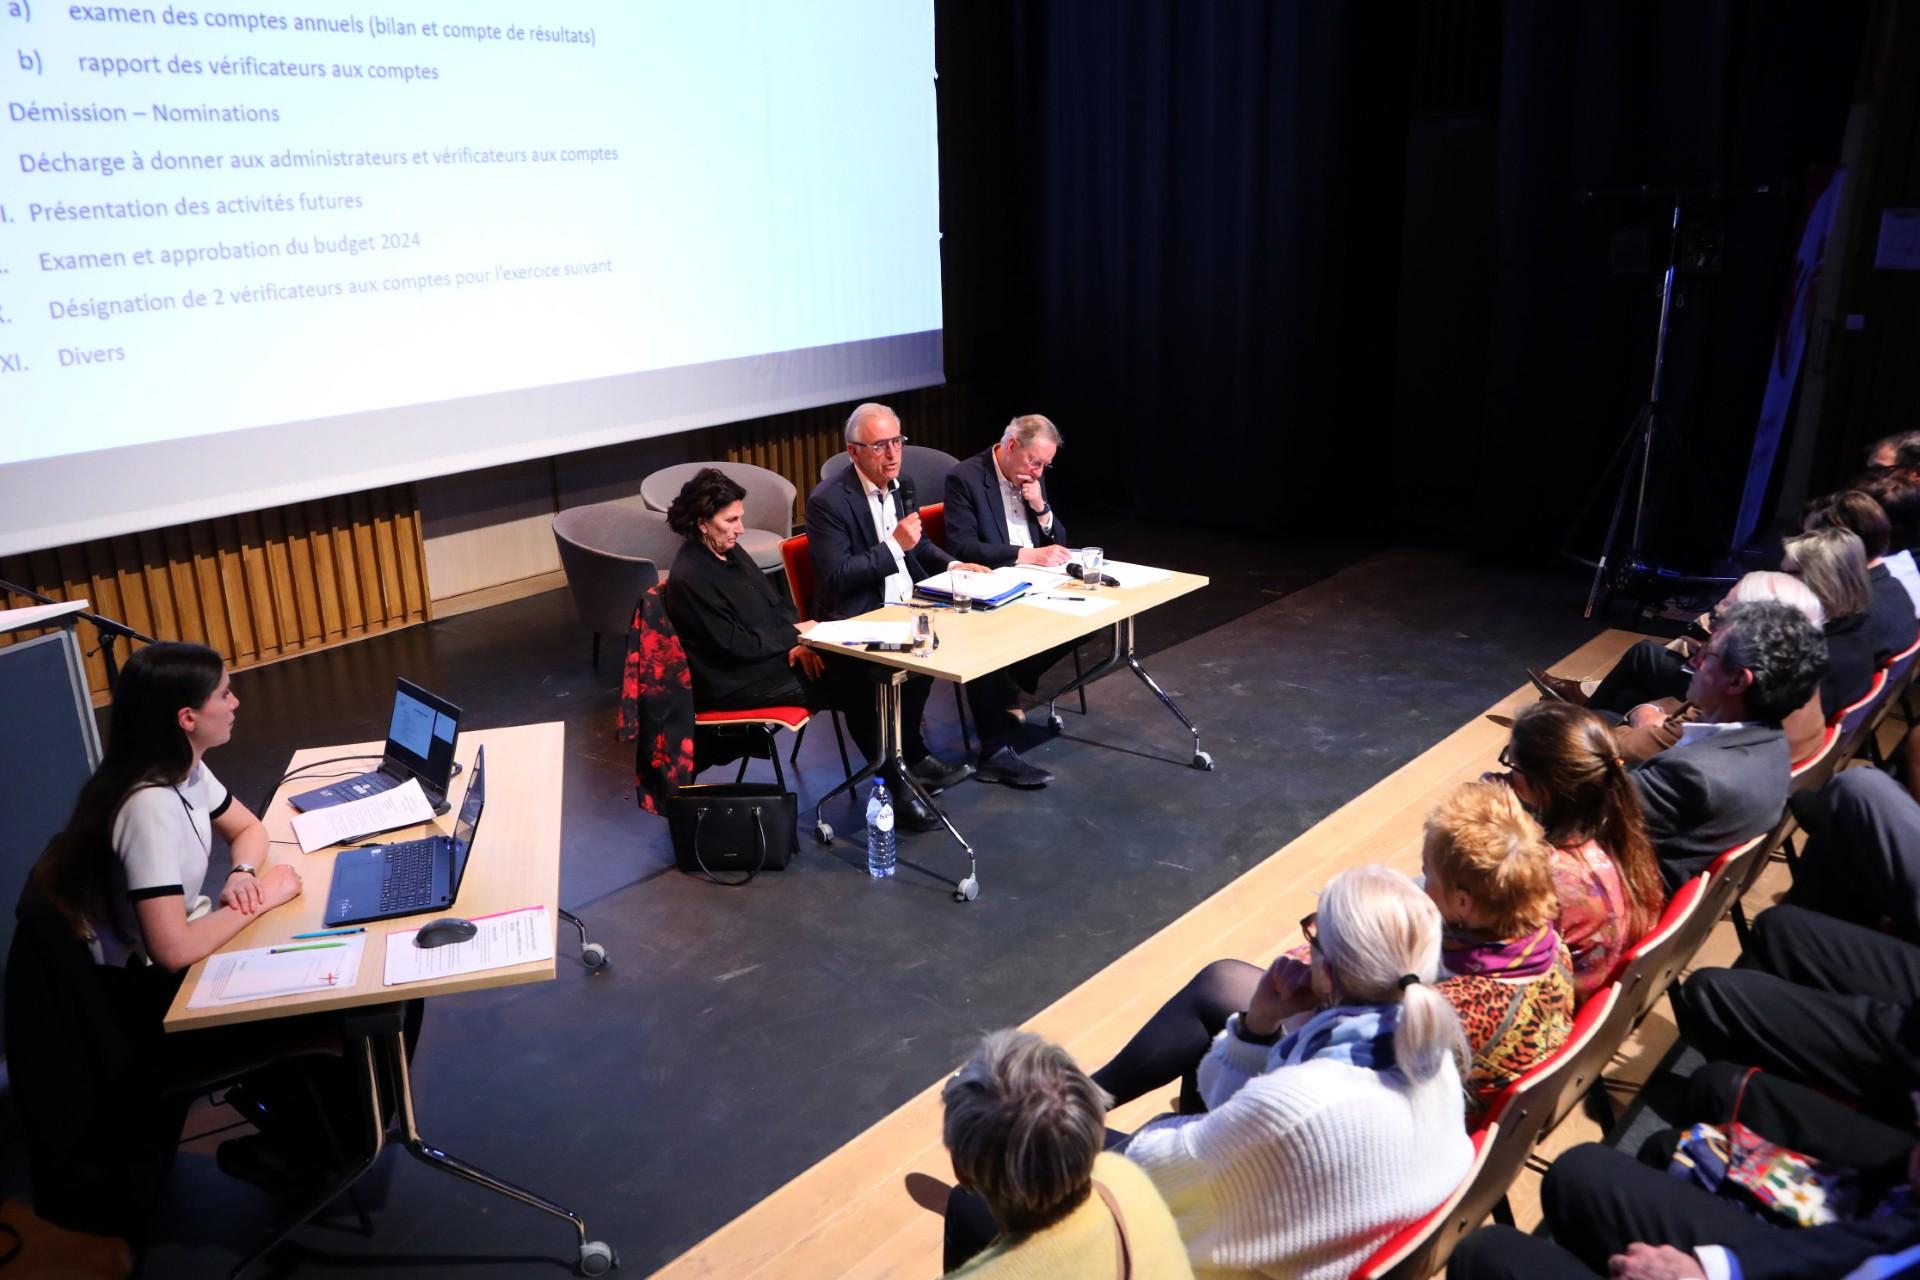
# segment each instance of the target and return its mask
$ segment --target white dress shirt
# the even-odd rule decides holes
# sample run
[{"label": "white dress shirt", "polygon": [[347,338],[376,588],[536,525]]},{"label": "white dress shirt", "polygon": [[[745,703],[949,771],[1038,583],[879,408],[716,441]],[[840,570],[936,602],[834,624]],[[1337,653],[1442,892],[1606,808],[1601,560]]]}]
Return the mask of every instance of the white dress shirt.
[{"label": "white dress shirt", "polygon": [[906,554],[892,534],[898,522],[895,511],[895,502],[888,500],[888,494],[898,490],[897,481],[890,484],[889,490],[883,491],[855,467],[855,472],[861,484],[879,542],[889,550],[895,563],[895,571],[886,578],[883,589],[885,602],[902,603],[912,600],[912,578],[906,564]]}]

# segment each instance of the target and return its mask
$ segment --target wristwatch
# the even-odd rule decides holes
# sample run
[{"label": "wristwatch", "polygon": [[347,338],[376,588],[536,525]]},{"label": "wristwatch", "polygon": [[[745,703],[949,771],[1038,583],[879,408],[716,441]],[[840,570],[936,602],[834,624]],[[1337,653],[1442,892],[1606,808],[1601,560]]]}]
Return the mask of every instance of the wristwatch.
[{"label": "wristwatch", "polygon": [[250,864],[242,863],[237,863],[232,866],[229,876],[243,872],[258,879],[258,872],[256,867]]}]

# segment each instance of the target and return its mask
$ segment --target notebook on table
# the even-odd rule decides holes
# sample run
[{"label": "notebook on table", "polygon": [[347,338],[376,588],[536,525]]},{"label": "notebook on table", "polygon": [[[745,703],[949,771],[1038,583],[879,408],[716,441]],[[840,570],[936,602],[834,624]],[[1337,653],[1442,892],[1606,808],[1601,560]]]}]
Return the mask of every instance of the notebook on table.
[{"label": "notebook on table", "polygon": [[445,910],[457,899],[485,801],[484,746],[476,756],[471,777],[451,837],[437,833],[417,840],[342,850],[335,859],[323,923],[328,928]]},{"label": "notebook on table", "polygon": [[437,815],[448,811],[447,793],[453,772],[460,708],[401,677],[397,682],[393,712],[380,766],[376,769],[290,798],[289,804],[303,812],[359,800],[416,780]]}]

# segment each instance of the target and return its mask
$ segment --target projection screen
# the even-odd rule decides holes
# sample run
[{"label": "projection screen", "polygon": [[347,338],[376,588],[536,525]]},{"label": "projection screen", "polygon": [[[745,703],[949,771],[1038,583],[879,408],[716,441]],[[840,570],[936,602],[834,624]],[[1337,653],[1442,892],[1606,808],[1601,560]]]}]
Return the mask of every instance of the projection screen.
[{"label": "projection screen", "polygon": [[72,5],[45,0],[12,29],[0,224],[0,553],[18,552],[936,383],[942,379],[933,21],[931,1],[441,3],[391,0],[372,13],[339,5]]}]

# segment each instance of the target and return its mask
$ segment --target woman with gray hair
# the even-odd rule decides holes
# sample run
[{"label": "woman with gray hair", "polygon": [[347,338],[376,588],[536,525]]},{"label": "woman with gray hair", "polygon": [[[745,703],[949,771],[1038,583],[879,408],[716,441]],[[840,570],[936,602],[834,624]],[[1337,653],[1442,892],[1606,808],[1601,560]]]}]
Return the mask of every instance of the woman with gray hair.
[{"label": "woman with gray hair", "polygon": [[[1102,1152],[1107,1097],[1061,1048],[1028,1031],[1002,1030],[991,1034],[943,1090],[945,1139],[959,1188],[949,1206],[946,1266],[951,1274],[974,1280],[1036,1278],[1192,1278],[1186,1252],[1166,1205],[1145,1175],[1121,1156]],[[983,1200],[1001,1234],[984,1252],[974,1253],[985,1233],[973,1221],[969,1192]]]},{"label": "woman with gray hair", "polygon": [[1144,1169],[1171,1208],[1197,1277],[1345,1277],[1390,1233],[1435,1208],[1464,1176],[1472,1158],[1461,1073],[1466,1047],[1460,1020],[1440,989],[1443,922],[1437,905],[1407,877],[1383,866],[1365,866],[1341,872],[1322,889],[1318,911],[1301,923],[1310,944],[1306,963],[1284,955],[1263,974],[1244,1012],[1233,1014],[1199,1065],[1197,1083],[1205,1113],[1157,1119],[1130,1138],[1125,1154]]},{"label": "woman with gray hair", "polygon": [[1821,702],[1828,717],[1851,705],[1865,694],[1880,663],[1890,654],[1877,653],[1870,623],[1871,592],[1864,548],[1858,535],[1844,528],[1825,527],[1785,538],[1782,569],[1803,581],[1820,601],[1827,617],[1823,631],[1828,645],[1829,667],[1820,687]]}]

